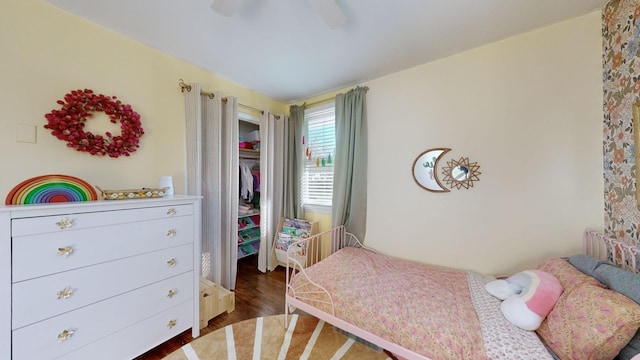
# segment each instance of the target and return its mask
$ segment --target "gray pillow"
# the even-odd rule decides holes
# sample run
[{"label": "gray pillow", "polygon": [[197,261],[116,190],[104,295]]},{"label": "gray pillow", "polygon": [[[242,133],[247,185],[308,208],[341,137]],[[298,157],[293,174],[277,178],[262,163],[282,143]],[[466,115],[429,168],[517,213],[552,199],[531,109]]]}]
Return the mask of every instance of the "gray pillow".
[{"label": "gray pillow", "polygon": [[605,261],[599,260],[589,256],[582,254],[578,254],[572,256],[568,258],[568,262],[576,268],[587,275],[594,277],[595,269],[601,264],[607,264]]},{"label": "gray pillow", "polygon": [[[593,276],[599,281],[611,289],[622,294],[640,304],[640,275],[617,267],[608,263],[602,263],[597,266]],[[638,331],[629,343],[624,347],[616,358],[618,360],[628,360],[640,353],[640,331]]]},{"label": "gray pillow", "polygon": [[602,263],[596,268],[593,276],[599,281],[611,289],[626,296],[640,305],[640,275],[607,263]]}]

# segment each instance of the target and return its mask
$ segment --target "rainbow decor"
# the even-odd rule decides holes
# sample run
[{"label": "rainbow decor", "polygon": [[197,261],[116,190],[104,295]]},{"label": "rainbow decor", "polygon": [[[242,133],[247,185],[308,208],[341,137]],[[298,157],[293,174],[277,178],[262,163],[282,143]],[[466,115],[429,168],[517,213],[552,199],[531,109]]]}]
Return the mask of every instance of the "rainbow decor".
[{"label": "rainbow decor", "polygon": [[83,180],[72,176],[56,174],[33,177],[26,180],[15,186],[8,194],[5,201],[5,205],[37,204],[44,203],[70,202],[87,201],[93,201],[98,199],[97,194],[93,187]]}]

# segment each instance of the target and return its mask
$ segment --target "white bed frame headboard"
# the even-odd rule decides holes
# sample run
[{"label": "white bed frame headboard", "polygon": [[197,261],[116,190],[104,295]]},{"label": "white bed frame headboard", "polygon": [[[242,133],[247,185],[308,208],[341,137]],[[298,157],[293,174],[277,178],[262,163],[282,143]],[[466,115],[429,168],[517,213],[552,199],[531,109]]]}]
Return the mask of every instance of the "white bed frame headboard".
[{"label": "white bed frame headboard", "polygon": [[638,266],[640,262],[640,248],[606,236],[599,232],[592,230],[587,230],[584,234],[584,253],[595,258],[607,261],[622,268],[638,273],[640,273]]}]

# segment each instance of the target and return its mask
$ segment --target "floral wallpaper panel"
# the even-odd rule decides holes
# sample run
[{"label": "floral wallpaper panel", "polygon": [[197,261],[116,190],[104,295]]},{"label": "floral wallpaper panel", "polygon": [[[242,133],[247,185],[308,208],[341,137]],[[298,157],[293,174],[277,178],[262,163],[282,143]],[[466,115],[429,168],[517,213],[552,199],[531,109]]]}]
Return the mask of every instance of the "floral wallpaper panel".
[{"label": "floral wallpaper panel", "polygon": [[602,30],[603,48],[604,123],[603,130],[604,179],[605,197],[605,233],[611,236],[640,246],[640,214],[635,195],[636,188],[635,171],[636,171],[634,133],[633,124],[632,105],[640,99],[640,2],[636,0],[612,0],[606,6],[603,12]]}]

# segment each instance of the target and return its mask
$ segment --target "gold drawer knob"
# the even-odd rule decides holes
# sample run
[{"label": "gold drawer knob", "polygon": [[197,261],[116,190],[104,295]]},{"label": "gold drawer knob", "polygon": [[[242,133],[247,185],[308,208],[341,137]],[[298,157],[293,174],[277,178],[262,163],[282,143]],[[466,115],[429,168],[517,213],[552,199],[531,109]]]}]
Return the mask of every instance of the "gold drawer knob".
[{"label": "gold drawer knob", "polygon": [[60,229],[64,229],[69,228],[73,226],[73,220],[69,218],[62,218],[62,219],[55,223]]},{"label": "gold drawer knob", "polygon": [[170,237],[174,237],[177,233],[177,231],[175,229],[171,229],[167,231],[166,236]]},{"label": "gold drawer knob", "polygon": [[57,298],[60,299],[68,299],[74,292],[74,290],[70,287],[69,286],[61,290],[57,293]]},{"label": "gold drawer knob", "polygon": [[166,213],[167,215],[172,216],[176,214],[177,213],[175,209],[173,208],[169,208]]},{"label": "gold drawer knob", "polygon": [[59,333],[57,337],[59,342],[63,342],[67,340],[73,335],[75,331],[73,330],[65,329],[65,330],[60,333]]},{"label": "gold drawer knob", "polygon": [[169,267],[175,267],[176,263],[176,260],[173,258],[171,259],[166,262]]},{"label": "gold drawer knob", "polygon": [[176,295],[178,291],[176,290],[178,289],[170,289],[167,294],[167,297],[171,298]]},{"label": "gold drawer knob", "polygon": [[168,328],[171,329],[177,325],[177,320],[172,319],[172,320],[169,321],[167,325]]},{"label": "gold drawer knob", "polygon": [[65,246],[67,247],[62,247],[57,249],[57,255],[67,257],[73,253],[73,249],[72,246]]}]

